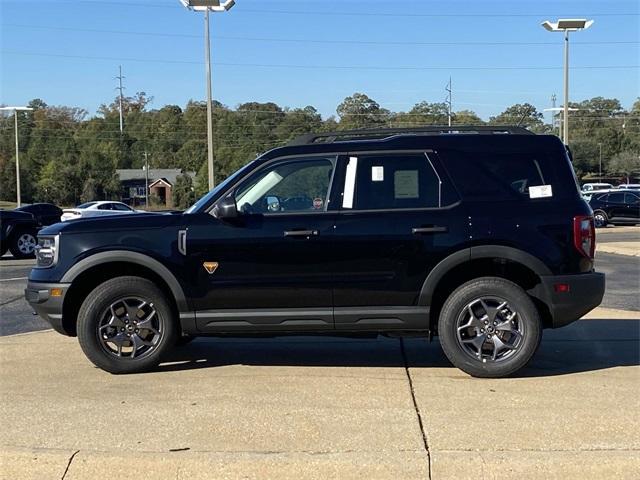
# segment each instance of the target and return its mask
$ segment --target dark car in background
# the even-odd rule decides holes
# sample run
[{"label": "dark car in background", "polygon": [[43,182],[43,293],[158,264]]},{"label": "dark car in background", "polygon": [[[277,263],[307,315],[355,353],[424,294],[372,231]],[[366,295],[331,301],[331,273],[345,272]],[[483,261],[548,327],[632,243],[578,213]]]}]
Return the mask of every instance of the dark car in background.
[{"label": "dark car in background", "polygon": [[15,258],[29,258],[34,256],[34,250],[37,244],[37,237],[38,231],[42,228],[59,222],[63,210],[52,204],[44,203],[38,203],[19,207],[13,210],[0,210],[0,256],[5,254],[8,249]]},{"label": "dark car in background", "polygon": [[16,208],[15,211],[26,212],[31,214],[40,226],[47,226],[61,221],[61,216],[64,211],[55,205],[48,203],[36,203],[34,204],[27,205]]},{"label": "dark car in background", "polygon": [[636,190],[612,190],[606,193],[594,194],[591,198],[589,203],[594,213],[594,220],[597,227],[604,227],[610,224],[614,225],[623,224],[636,224],[640,223],[640,192]]}]

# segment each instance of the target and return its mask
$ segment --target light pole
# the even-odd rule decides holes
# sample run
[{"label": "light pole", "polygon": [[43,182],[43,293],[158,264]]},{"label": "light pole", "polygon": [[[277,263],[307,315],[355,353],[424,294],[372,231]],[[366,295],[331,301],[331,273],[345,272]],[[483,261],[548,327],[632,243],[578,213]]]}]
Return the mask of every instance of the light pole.
[{"label": "light pole", "polygon": [[17,206],[20,207],[21,205],[20,173],[19,164],[19,145],[18,122],[18,111],[32,111],[33,108],[22,106],[14,106],[10,107],[0,107],[0,111],[14,111],[15,131],[15,144],[16,166],[16,186]]},{"label": "light pole", "polygon": [[602,143],[600,142],[598,143],[599,149],[599,182],[602,183]]},{"label": "light pole", "polygon": [[213,150],[213,132],[211,70],[210,39],[209,16],[209,11],[222,12],[230,10],[235,4],[235,0],[228,0],[221,3],[220,0],[179,0],[185,7],[193,11],[205,11],[205,53],[206,75],[207,111],[207,132],[208,154],[208,185],[210,190],[214,188],[215,182]]},{"label": "light pole", "polygon": [[593,20],[579,19],[560,19],[556,22],[545,21],[541,24],[546,30],[554,32],[564,32],[564,100],[563,123],[563,142],[568,145],[569,141],[568,136],[568,131],[569,85],[569,65],[569,32],[583,30],[589,28],[594,22]]}]

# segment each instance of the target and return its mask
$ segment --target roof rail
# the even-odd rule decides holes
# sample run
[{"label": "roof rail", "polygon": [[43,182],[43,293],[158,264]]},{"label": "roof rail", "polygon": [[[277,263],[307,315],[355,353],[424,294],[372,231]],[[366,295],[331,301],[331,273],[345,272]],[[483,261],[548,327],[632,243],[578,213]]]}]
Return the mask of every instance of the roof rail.
[{"label": "roof rail", "polygon": [[288,143],[289,146],[364,140],[384,140],[393,136],[404,135],[437,135],[460,134],[519,134],[534,135],[534,133],[523,127],[515,126],[489,126],[484,125],[480,126],[430,126],[407,128],[389,128],[350,130],[319,133],[312,133],[299,136]]}]

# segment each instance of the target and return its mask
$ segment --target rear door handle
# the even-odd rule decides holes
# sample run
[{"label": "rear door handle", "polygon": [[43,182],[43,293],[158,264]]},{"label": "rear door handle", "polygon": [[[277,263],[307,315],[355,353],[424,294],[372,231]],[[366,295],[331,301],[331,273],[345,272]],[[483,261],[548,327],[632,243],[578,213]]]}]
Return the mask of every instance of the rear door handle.
[{"label": "rear door handle", "polygon": [[428,227],[420,227],[412,228],[412,234],[421,235],[419,234],[438,233],[443,233],[448,231],[448,228],[443,226],[430,226]]},{"label": "rear door handle", "polygon": [[287,237],[303,237],[318,236],[319,234],[318,230],[292,230],[288,231],[284,231],[284,236]]}]

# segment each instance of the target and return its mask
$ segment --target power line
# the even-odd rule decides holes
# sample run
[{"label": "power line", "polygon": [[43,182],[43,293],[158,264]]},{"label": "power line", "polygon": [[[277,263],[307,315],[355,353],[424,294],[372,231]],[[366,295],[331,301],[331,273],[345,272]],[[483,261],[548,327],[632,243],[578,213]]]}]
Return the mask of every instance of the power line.
[{"label": "power line", "polygon": [[[244,41],[319,44],[342,44],[365,45],[418,46],[557,46],[557,42],[548,41],[542,42],[521,42],[491,41],[448,41],[444,42],[440,41],[427,42],[423,41],[416,42],[412,41],[397,41],[393,40],[385,41],[352,40],[346,39],[312,39],[260,37],[222,36],[214,35],[213,38],[225,40]],[[117,30],[109,30],[38,25],[16,24],[3,24],[3,27],[29,28],[62,31],[72,31],[92,33],[143,36],[178,38],[200,38],[200,35],[163,32],[148,32]],[[639,41],[591,41],[575,42],[571,45],[607,45],[640,44]]]},{"label": "power line", "polygon": [[[561,66],[441,66],[381,66],[363,65],[359,66],[347,65],[323,65],[311,64],[307,65],[297,64],[242,63],[228,62],[214,62],[214,65],[224,66],[268,68],[316,69],[361,70],[397,70],[412,71],[445,70],[467,70],[472,71],[489,70],[558,70],[564,68]],[[173,60],[165,59],[152,59],[96,56],[74,55],[30,52],[7,50],[2,50],[2,54],[63,58],[89,60],[122,61],[153,63],[164,63],[201,65],[202,61]],[[571,66],[573,70],[610,69],[639,69],[639,65],[594,65],[590,66]]]},{"label": "power line", "polygon": [[[577,13],[559,13],[553,14],[549,12],[537,14],[531,13],[525,14],[503,13],[427,13],[407,13],[385,12],[354,12],[332,11],[327,10],[319,11],[314,11],[259,9],[243,8],[242,13],[248,13],[286,15],[304,15],[343,16],[374,17],[378,16],[387,17],[432,17],[436,18],[445,17],[466,17],[473,18],[477,17],[484,18],[520,17],[524,18],[536,17],[540,18],[547,17],[574,17]],[[73,2],[58,1],[58,3],[93,5],[110,5],[122,7],[167,8],[176,8],[172,5],[153,3],[123,2],[96,0],[77,0]],[[636,12],[608,12],[596,13],[582,12],[581,15],[589,17],[632,16],[638,16],[640,14]]]}]

